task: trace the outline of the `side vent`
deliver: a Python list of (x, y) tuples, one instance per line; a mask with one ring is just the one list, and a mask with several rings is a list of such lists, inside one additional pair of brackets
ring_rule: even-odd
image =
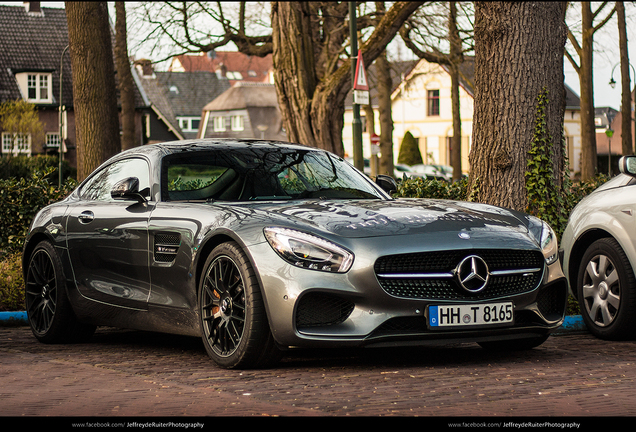
[(156, 233), (154, 239), (154, 261), (161, 263), (173, 263), (176, 257), (180, 244), (180, 234), (176, 233)]

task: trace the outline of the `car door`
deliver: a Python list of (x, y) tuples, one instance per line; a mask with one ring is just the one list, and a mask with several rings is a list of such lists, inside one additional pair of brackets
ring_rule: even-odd
[(88, 298), (109, 304), (134, 308), (146, 309), (150, 288), (148, 261), (148, 220), (153, 206), (146, 202), (114, 200), (109, 193), (116, 183), (129, 177), (137, 177), (140, 183), (139, 190), (143, 191), (150, 186), (150, 170), (147, 160), (140, 158), (132, 158), (118, 161), (103, 168), (92, 176), (79, 192), (79, 200), (70, 210), (67, 220), (67, 245), (75, 283), (79, 291)]

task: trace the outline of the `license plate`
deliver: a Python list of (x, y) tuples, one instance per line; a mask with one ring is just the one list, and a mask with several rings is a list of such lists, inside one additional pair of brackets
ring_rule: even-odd
[(437, 305), (429, 306), (428, 323), (431, 328), (456, 327), (483, 326), (490, 326), (512, 324), (514, 320), (513, 307), (512, 301), (503, 303), (476, 304), (464, 305)]

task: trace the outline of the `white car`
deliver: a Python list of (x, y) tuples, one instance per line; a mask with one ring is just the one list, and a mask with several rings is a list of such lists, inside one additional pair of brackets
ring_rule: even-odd
[(412, 171), (422, 174), (426, 176), (426, 178), (442, 180), (448, 181), (452, 181), (453, 175), (453, 168), (449, 166), (437, 165), (418, 164), (410, 167)]
[(562, 260), (564, 273), (568, 279), (572, 295), (577, 298), (583, 319), (590, 332), (601, 339), (614, 340), (635, 338), (636, 334), (636, 280), (634, 275), (636, 267), (636, 156), (622, 157), (619, 163), (621, 174), (604, 184), (582, 200), (572, 212), (562, 239)]

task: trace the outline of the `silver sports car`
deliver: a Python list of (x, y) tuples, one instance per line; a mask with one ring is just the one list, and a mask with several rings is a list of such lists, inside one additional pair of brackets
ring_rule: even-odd
[(100, 325), (201, 336), (208, 354), (220, 366), (230, 368), (262, 367), (278, 360), (284, 351), (295, 347), (348, 347), (459, 342), (476, 342), (487, 348), (529, 349), (542, 343), (563, 321), (568, 286), (559, 263), (555, 234), (548, 225), (535, 217), (501, 208), (474, 203), (418, 199), (392, 199), (390, 193), (396, 186), (393, 178), (380, 176), (373, 182), (341, 158), (321, 150), (293, 144), (250, 140), (195, 140), (143, 146), (123, 152), (104, 163), (66, 199), (42, 209), (34, 219), (24, 247), (23, 261), (29, 322), (36, 337), (43, 342), (56, 343), (86, 339)]

